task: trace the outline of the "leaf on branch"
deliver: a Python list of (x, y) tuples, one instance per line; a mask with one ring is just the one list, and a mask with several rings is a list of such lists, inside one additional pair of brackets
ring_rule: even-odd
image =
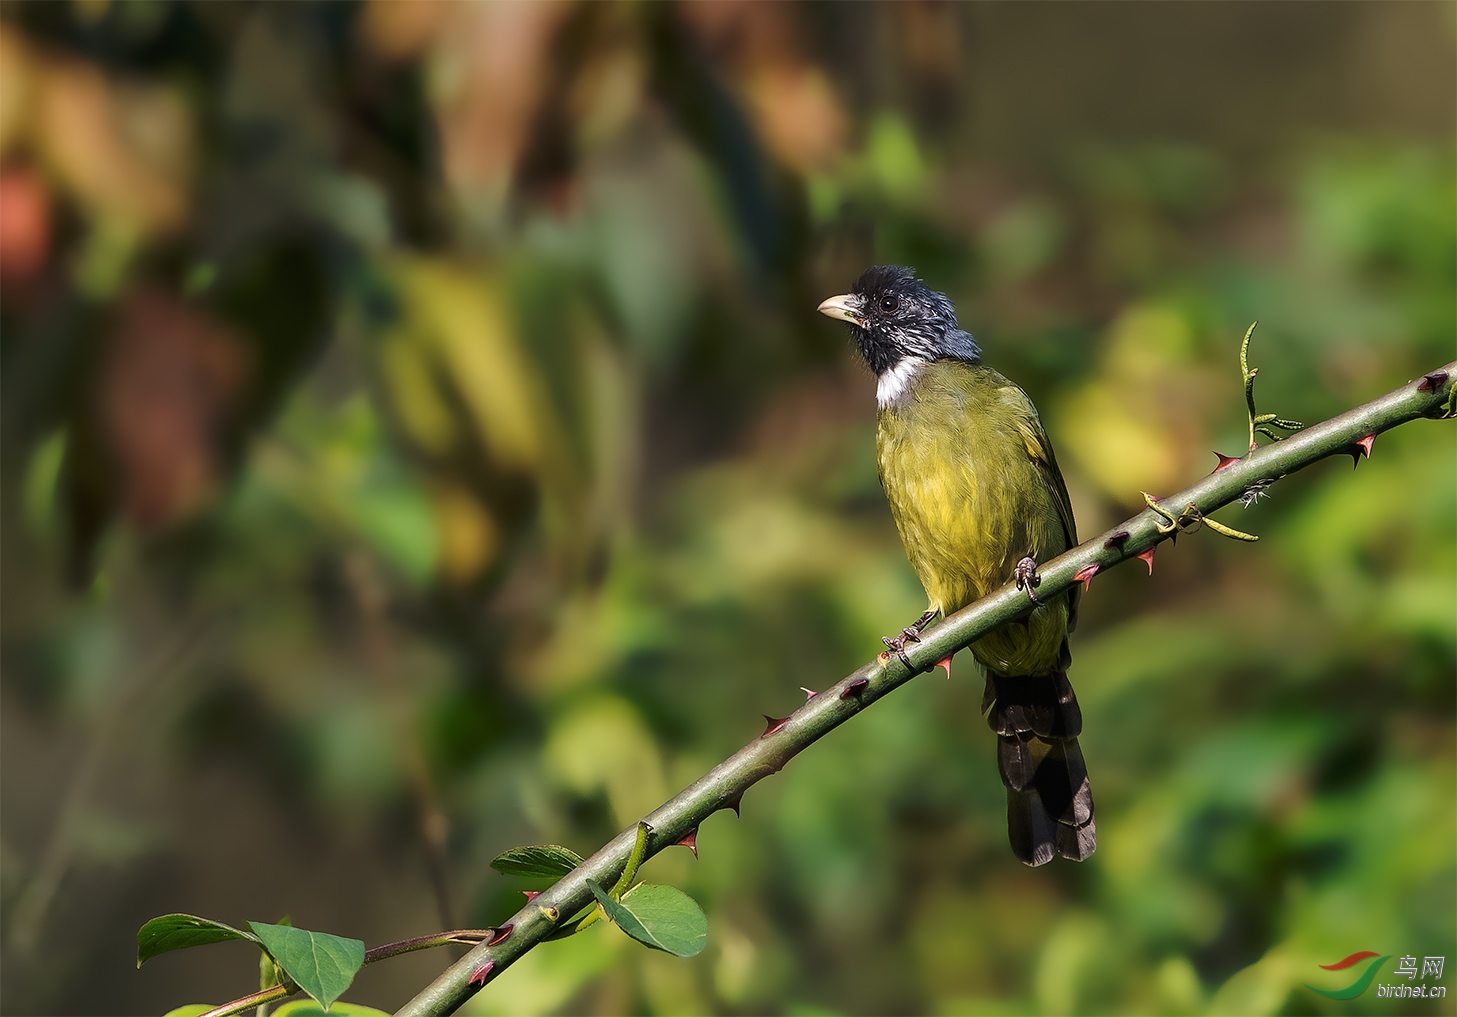
[(570, 849), (554, 844), (524, 846), (510, 849), (497, 856), (490, 864), (492, 868), (506, 875), (555, 878), (568, 874), (584, 861), (582, 857)]
[(334, 1003), (327, 1011), (320, 1007), (318, 1003), (310, 999), (301, 999), (288, 1002), (271, 1011), (271, 1017), (323, 1017), (326, 1013), (331, 1017), (388, 1017), (387, 1012), (360, 1004), (341, 1002)]
[(685, 958), (695, 956), (705, 948), (708, 934), (707, 920), (700, 906), (691, 897), (671, 885), (640, 884), (627, 891), (620, 901), (616, 901), (595, 881), (589, 880), (587, 884), (610, 919), (627, 934), (648, 946)]
[(251, 922), (250, 926), (263, 946), (289, 978), (326, 1010), (347, 990), (364, 961), (365, 946), (362, 941), (285, 926)]
[(163, 953), (190, 947), (238, 939), (259, 943), (259, 939), (253, 934), (222, 923), (188, 914), (174, 913), (153, 918), (140, 928), (137, 935), (137, 967)]

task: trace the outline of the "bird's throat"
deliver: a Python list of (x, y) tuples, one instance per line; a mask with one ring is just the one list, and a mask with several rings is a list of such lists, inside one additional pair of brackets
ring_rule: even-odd
[(908, 397), (914, 378), (927, 361), (916, 357), (904, 357), (879, 375), (877, 389), (877, 402), (879, 407), (884, 408), (899, 404)]

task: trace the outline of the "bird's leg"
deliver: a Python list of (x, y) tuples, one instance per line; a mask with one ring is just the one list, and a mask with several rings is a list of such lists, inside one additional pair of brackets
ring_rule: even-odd
[(937, 615), (937, 609), (933, 607), (929, 609), (913, 623), (902, 630), (897, 637), (882, 637), (882, 641), (894, 652), (908, 668), (913, 668), (905, 652), (905, 647), (908, 642), (920, 643), (920, 632)]
[(1025, 557), (1016, 564), (1014, 572), (1017, 588), (1025, 591), (1032, 602), (1040, 606), (1043, 602), (1036, 595), (1035, 588), (1040, 585), (1041, 579), (1037, 572), (1037, 563), (1030, 557)]

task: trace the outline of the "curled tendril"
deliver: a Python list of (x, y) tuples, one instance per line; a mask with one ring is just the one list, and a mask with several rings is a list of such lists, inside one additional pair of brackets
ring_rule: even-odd
[(1146, 492), (1142, 492), (1147, 506), (1155, 512), (1161, 519), (1154, 524), (1160, 534), (1184, 533), (1193, 533), (1202, 525), (1206, 525), (1216, 533), (1234, 539), (1251, 542), (1259, 540), (1257, 536), (1228, 526), (1207, 517), (1195, 503), (1191, 502), (1176, 516), (1164, 509), (1157, 499)]
[(1287, 436), (1279, 433), (1276, 429), (1292, 432), (1304, 429), (1305, 425), (1298, 421), (1283, 418), (1273, 413), (1257, 414), (1254, 396), (1254, 382), (1259, 369), (1248, 367), (1248, 348), (1258, 321), (1252, 323), (1244, 336), (1240, 349), (1240, 364), (1243, 380), (1249, 420), (1249, 450), (1253, 451), (1257, 447), (1256, 434), (1262, 434), (1276, 442)]

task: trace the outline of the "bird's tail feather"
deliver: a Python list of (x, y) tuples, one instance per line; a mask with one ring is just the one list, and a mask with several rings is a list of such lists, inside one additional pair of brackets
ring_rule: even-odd
[(1048, 674), (1035, 676), (1001, 676), (988, 672), (983, 710), (992, 729), (998, 734), (998, 768), (1008, 795), (1008, 822), (1011, 845), (1018, 858), (1030, 865), (1042, 865), (1057, 855), (1081, 861), (1095, 849), (1094, 807), (1086, 767), (1076, 739), (1083, 725), (1080, 709), (1066, 674), (1067, 653), (1060, 668)]

